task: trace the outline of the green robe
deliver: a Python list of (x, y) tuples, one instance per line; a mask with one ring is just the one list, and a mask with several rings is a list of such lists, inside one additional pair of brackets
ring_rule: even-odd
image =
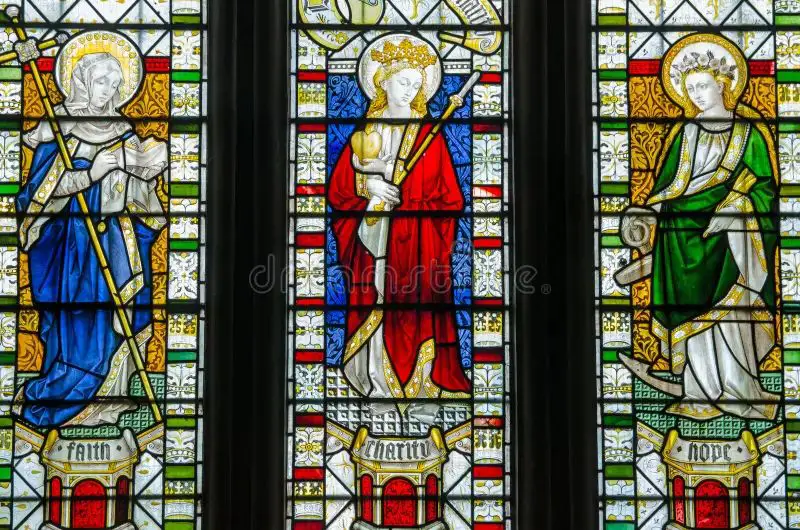
[(730, 171), (726, 178), (692, 194), (666, 193), (678, 176), (685, 131), (684, 125), (670, 146), (651, 195), (651, 204), (660, 203), (653, 259), (652, 298), (655, 319), (665, 328), (671, 330), (708, 312), (726, 296), (739, 278), (740, 273), (729, 246), (727, 230), (723, 230), (704, 238), (704, 234), (715, 211), (729, 197), (742, 173), (748, 171), (756, 178), (744, 195), (748, 196), (762, 238), (767, 269), (767, 278), (759, 293), (769, 311), (775, 310), (775, 250), (777, 242), (776, 218), (777, 210), (777, 188), (769, 151), (774, 154), (774, 144), (756, 124), (742, 123), (732, 129), (731, 137), (746, 138), (743, 150), (732, 149), (730, 141), (726, 153), (718, 167), (733, 159), (727, 166)]

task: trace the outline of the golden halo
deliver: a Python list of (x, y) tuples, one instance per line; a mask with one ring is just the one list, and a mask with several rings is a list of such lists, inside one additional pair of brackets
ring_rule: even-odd
[(665, 55), (662, 62), (661, 77), (663, 87), (668, 97), (686, 111), (694, 108), (694, 105), (685, 93), (682, 84), (672, 76), (673, 64), (680, 64), (686, 55), (691, 53), (706, 54), (709, 50), (718, 58), (725, 57), (727, 64), (735, 64), (736, 68), (733, 74), (734, 78), (731, 84), (732, 97), (738, 101), (746, 87), (748, 78), (748, 68), (747, 63), (739, 47), (728, 39), (718, 34), (699, 33), (684, 37), (671, 46)]
[(120, 100), (119, 107), (129, 101), (137, 92), (142, 82), (144, 73), (142, 59), (137, 47), (126, 37), (118, 33), (101, 30), (95, 30), (77, 34), (65, 43), (57, 57), (55, 68), (57, 86), (65, 96), (69, 96), (71, 89), (72, 73), (75, 66), (82, 57), (88, 54), (105, 52), (116, 58), (120, 63), (123, 74), (123, 79), (119, 87)]

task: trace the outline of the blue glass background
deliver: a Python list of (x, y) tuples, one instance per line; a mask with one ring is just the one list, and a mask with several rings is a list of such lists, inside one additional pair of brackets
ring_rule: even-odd
[[(356, 127), (355, 122), (365, 115), (367, 107), (367, 98), (360, 88), (354, 74), (342, 75), (330, 75), (328, 79), (327, 102), (327, 115), (332, 120), (343, 120), (350, 123), (329, 123), (327, 129), (327, 175), (330, 175), (346, 143)], [(471, 216), (464, 214), (459, 220), (452, 260), (454, 295), (455, 304), (467, 307), (471, 304), (472, 290), (471, 279), (472, 273)], [(454, 164), (465, 201), (465, 214), (473, 212), (471, 191), (472, 171), (471, 155), (472, 149), (470, 125), (465, 123), (447, 123), (444, 128), (444, 135)], [(326, 227), (326, 305), (344, 307), (347, 302), (343, 273), (338, 267), (338, 254), (331, 227)], [(326, 313), (326, 362), (331, 365), (340, 365), (345, 341), (345, 310), (329, 309)], [(429, 102), (429, 113), (437, 119), (447, 107), (450, 95), (458, 92), (467, 80), (468, 75), (444, 75), (441, 88)], [(471, 367), (472, 323), (469, 309), (455, 311), (459, 336), (461, 360), (464, 367)], [(465, 104), (454, 113), (454, 118), (465, 119), (471, 116), (472, 94), (465, 99)]]

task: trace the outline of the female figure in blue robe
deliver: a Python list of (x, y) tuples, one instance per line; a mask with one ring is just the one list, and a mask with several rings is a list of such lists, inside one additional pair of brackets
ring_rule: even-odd
[(121, 413), (138, 407), (127, 397), (130, 380), (135, 371), (134, 365), (81, 210), (75, 195), (82, 191), (141, 353), (152, 333), (150, 250), (164, 224), (163, 209), (156, 193), (157, 178), (167, 166), (166, 144), (153, 139), (140, 141), (118, 110), (120, 103), (120, 84), (126, 82), (117, 58), (107, 53), (89, 53), (76, 62), (64, 104), (56, 109), (75, 170), (66, 171), (49, 123), (43, 121), (23, 137), (34, 152), (29, 178), (17, 199), (18, 211), (26, 213), (20, 227), (20, 243), (29, 256), (32, 297), (40, 312), (40, 334), (45, 350), (40, 376), (27, 381), (15, 398), (15, 414), (26, 422), (39, 427), (115, 424)]

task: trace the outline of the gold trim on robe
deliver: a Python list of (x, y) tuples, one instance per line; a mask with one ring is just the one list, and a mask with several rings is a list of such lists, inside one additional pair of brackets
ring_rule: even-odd
[[(749, 123), (743, 122), (736, 122), (733, 128), (723, 160), (712, 176), (698, 189), (692, 193), (695, 194), (726, 181), (735, 169), (742, 157), (749, 137), (750, 129)], [(674, 179), (665, 189), (648, 199), (647, 204), (652, 205), (679, 197), (684, 195), (692, 178), (692, 171), (694, 163), (693, 152), (695, 145), (690, 145), (691, 138), (684, 134), (678, 168)]]

